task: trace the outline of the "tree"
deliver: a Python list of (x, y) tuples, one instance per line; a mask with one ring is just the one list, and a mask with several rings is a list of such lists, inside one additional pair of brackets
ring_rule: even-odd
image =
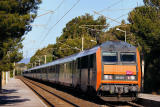
[(92, 16), (88, 14), (84, 14), (86, 15), (79, 16), (75, 18), (74, 18), (66, 24), (66, 26), (63, 30), (63, 31), (62, 35), (58, 38), (58, 40), (62, 40), (69, 39), (80, 38), (86, 33), (91, 36), (94, 37), (97, 35), (95, 34), (96, 32), (93, 33), (93, 31), (98, 30), (102, 30), (108, 27), (108, 25), (106, 26), (100, 26), (95, 28), (95, 26), (83, 27), (80, 26), (84, 25), (106, 25), (106, 21), (105, 17), (101, 16), (98, 19), (94, 20), (93, 16)]
[(130, 12), (130, 15), (128, 19), (131, 24), (130, 29), (131, 29), (131, 33), (132, 31), (136, 37), (136, 39), (141, 46), (142, 46), (142, 50), (144, 54), (145, 62), (145, 87), (144, 87), (146, 91), (158, 91), (160, 88), (159, 84), (160, 82), (160, 78), (159, 80), (160, 74), (160, 57), (158, 53), (160, 52), (160, 25), (159, 27), (160, 21), (160, 11), (159, 7), (160, 3), (160, 0), (144, 0), (145, 6), (138, 7), (134, 9), (134, 10)]
[[(106, 18), (102, 16), (99, 17), (95, 20), (92, 15), (87, 14), (80, 16), (74, 18), (66, 24), (66, 26), (63, 30), (63, 31), (62, 35), (58, 38), (57, 39), (57, 43), (59, 47), (61, 47), (62, 48), (53, 53), (62, 57), (66, 56), (79, 52), (82, 47), (82, 36), (84, 39), (84, 49), (88, 49), (92, 47), (98, 43), (100, 43), (100, 39), (101, 35), (105, 32), (103, 30), (107, 28), (110, 25), (106, 24)], [(97, 41), (97, 43), (93, 43), (89, 40), (93, 40)]]
[[(35, 64), (33, 65), (38, 66), (40, 64), (44, 64), (45, 62), (45, 55), (46, 57), (46, 62), (50, 62), (54, 60), (52, 59), (56, 57), (57, 56), (53, 56), (53, 51), (58, 48), (55, 47), (55, 45), (49, 44), (48, 46), (42, 49), (36, 51), (36, 53), (32, 56), (30, 60), (30, 64)], [(31, 68), (33, 66), (31, 65), (27, 67)]]
[[(35, 55), (31, 58), (30, 63), (32, 63), (36, 62), (40, 59), (43, 63), (44, 59), (44, 55), (46, 55), (51, 59), (46, 61), (49, 62), (52, 60), (55, 60), (59, 58), (63, 58), (63, 57), (67, 56), (80, 52), (82, 47), (82, 37), (84, 38), (83, 43), (84, 41), (84, 49), (88, 49), (96, 45), (98, 43), (94, 42), (91, 42), (91, 40), (98, 41), (96, 42), (101, 42), (101, 37), (104, 32), (103, 30), (107, 28), (108, 28), (108, 24), (106, 24), (106, 19), (102, 16), (98, 17), (95, 21), (93, 17), (94, 16), (88, 15), (90, 14), (84, 14), (86, 15), (79, 16), (74, 18), (66, 24), (66, 26), (63, 30), (63, 32), (61, 36), (56, 39), (56, 44), (50, 45), (47, 46), (47, 47), (37, 51)], [(84, 25), (92, 25), (90, 26), (82, 26)], [(99, 26), (91, 26), (93, 25), (101, 25)]]
[(141, 52), (142, 48), (139, 44), (137, 40), (137, 39), (136, 35), (132, 32), (131, 31), (131, 24), (126, 24), (124, 20), (122, 20), (121, 24), (109, 29), (109, 30), (104, 33), (100, 38), (101, 38), (101, 43), (109, 40), (113, 40), (116, 41), (114, 40), (119, 41), (117, 40), (125, 41), (125, 33), (120, 31), (115, 30), (118, 28), (124, 31), (126, 31), (126, 42), (135, 46), (138, 47), (138, 48)]
[[(0, 77), (1, 75), (1, 71), (11, 70), (12, 68), (12, 62), (17, 61), (19, 61), (22, 57), (22, 53), (18, 50), (23, 47), (22, 46), (21, 41), (23, 40), (22, 36), (31, 30), (32, 26), (31, 28), (30, 22), (31, 24), (34, 20), (35, 19), (38, 7), (38, 6), (41, 2), (41, 0), (1, 0), (0, 3), (0, 30), (1, 28), (0, 37)], [(0, 85), (0, 90), (1, 88), (1, 83)], [(1, 81), (1, 77), (0, 79)]]
[[(7, 54), (3, 56), (2, 60), (0, 62), (0, 66), (1, 64), (0, 69), (2, 69), (4, 71), (8, 71), (12, 69), (13, 69), (13, 62), (17, 62), (21, 60), (22, 58), (22, 52), (19, 51), (19, 49), (21, 49), (23, 47), (21, 42), (17, 39), (11, 39), (7, 38), (9, 39), (5, 42), (3, 42), (3, 49), (4, 53), (6, 50), (7, 52)], [(10, 51), (7, 51), (8, 49)]]
[(159, 24), (160, 24), (159, 14), (160, 12), (154, 7), (142, 6), (144, 7), (137, 7), (134, 11), (133, 10), (130, 14), (129, 20), (131, 24), (131, 31), (135, 33), (138, 38), (138, 39), (144, 47), (144, 50), (149, 53), (152, 50), (150, 49), (156, 48), (160, 46), (160, 41), (159, 43), (160, 37), (159, 39), (160, 33), (159, 28), (160, 28)]
[(151, 6), (154, 7), (152, 6), (159, 8), (160, 8), (160, 0), (143, 0), (145, 5), (147, 6)]

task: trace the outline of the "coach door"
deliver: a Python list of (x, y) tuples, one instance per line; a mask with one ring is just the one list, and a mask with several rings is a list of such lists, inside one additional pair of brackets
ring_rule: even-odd
[(95, 75), (94, 77), (95, 73), (95, 62), (96, 64), (95, 59), (95, 54), (91, 54), (90, 56), (89, 54), (88, 61), (88, 85), (89, 87), (93, 86), (93, 85), (95, 81), (95, 77), (94, 79)]
[(83, 56), (82, 58), (81, 56), (80, 65), (80, 86), (83, 91), (87, 91), (88, 81), (88, 56)]
[(93, 53), (92, 55), (84, 56), (78, 59), (78, 69), (80, 74), (79, 75), (80, 79), (79, 83), (81, 88), (83, 91), (87, 91), (87, 88), (91, 86), (93, 84), (92, 81), (94, 66), (94, 59), (95, 61), (94, 56), (95, 56)]

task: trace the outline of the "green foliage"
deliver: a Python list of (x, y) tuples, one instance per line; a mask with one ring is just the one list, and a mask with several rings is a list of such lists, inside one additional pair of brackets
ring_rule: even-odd
[(32, 56), (30, 60), (30, 64), (28, 65), (29, 68), (33, 66), (31, 64), (34, 64), (34, 67), (36, 63), (36, 66), (40, 64), (38, 63), (43, 64), (45, 63), (45, 54), (46, 56), (46, 62), (51, 62), (52, 61), (54, 56), (53, 55), (53, 50), (57, 49), (55, 47), (55, 45), (48, 45), (47, 47), (37, 51), (34, 56)]
[(11, 70), (13, 67), (13, 62), (16, 62), (22, 59), (22, 54), (19, 50), (22, 48), (22, 44), (21, 43), (23, 39), (22, 36), (31, 30), (31, 25), (29, 24), (33, 22), (35, 17), (36, 17), (36, 13), (38, 8), (38, 4), (42, 3), (41, 2), (41, 0), (1, 0), (0, 3), (0, 30), (1, 28), (0, 37), (0, 71), (4, 71)]
[(148, 5), (153, 7), (154, 6), (158, 8), (160, 7), (160, 0), (143, 0), (145, 4), (145, 5), (149, 6)]
[[(143, 6), (135, 8), (134, 10), (130, 12), (130, 15), (128, 19), (131, 24), (130, 26), (130, 30), (136, 37), (136, 41), (142, 46), (142, 50), (144, 55), (145, 63), (145, 91), (151, 92), (152, 91), (157, 91), (160, 89), (159, 85), (160, 81), (159, 76), (160, 78), (160, 58), (159, 54), (160, 50), (160, 25), (160, 17), (159, 19), (160, 14), (159, 5), (158, 3), (160, 3), (159, 0), (150, 0), (150, 3), (149, 0), (145, 0), (145, 2), (146, 6)], [(151, 6), (148, 6), (149, 5)]]
[[(22, 46), (21, 40), (17, 39), (9, 39), (8, 37), (8, 41), (4, 42), (3, 41), (3, 46), (2, 50), (3, 52), (7, 52), (6, 55), (5, 54), (0, 62), (0, 66), (1, 64), (0, 69), (3, 69), (4, 71), (8, 71), (12, 69), (13, 67), (13, 62), (16, 62), (22, 59), (22, 53), (20, 52), (19, 51), (20, 48), (21, 50)], [(10, 51), (7, 51), (8, 50)]]
[[(37, 65), (39, 64), (38, 60), (40, 60), (42, 65), (44, 62), (44, 55), (47, 55), (47, 62), (49, 62), (53, 60), (74, 54), (80, 52), (82, 47), (82, 37), (84, 38), (83, 43), (84, 41), (84, 50), (87, 49), (88, 49), (96, 45), (96, 44), (101, 42), (101, 38), (103, 33), (105, 33), (102, 31), (108, 27), (108, 24), (106, 24), (106, 19), (102, 16), (98, 17), (95, 21), (93, 17), (94, 16), (92, 16), (88, 14), (84, 14), (86, 15), (79, 16), (73, 19), (67, 23), (65, 29), (64, 27), (63, 32), (61, 36), (56, 40), (56, 44), (52, 45), (48, 45), (48, 47), (42, 49), (37, 51), (35, 55), (31, 58), (30, 63), (34, 64), (34, 66), (36, 61)], [(82, 27), (82, 25), (103, 25), (101, 26), (92, 26)], [(96, 42), (94, 42), (90, 40), (94, 40)], [(28, 66), (31, 67), (31, 64)], [(103, 26), (104, 25), (106, 26)]]
[(13, 71), (10, 71), (10, 78), (13, 78)]
[(101, 43), (106, 41), (111, 40), (116, 41), (114, 40), (119, 41), (117, 40), (125, 41), (125, 33), (121, 31), (120, 31), (115, 30), (118, 28), (124, 31), (126, 31), (126, 42), (135, 46), (138, 47), (138, 48), (141, 52), (142, 48), (142, 47), (139, 43), (137, 39), (137, 37), (131, 30), (131, 25), (129, 24), (125, 24), (125, 22), (126, 21), (122, 20), (121, 25), (119, 25), (109, 29), (109, 30), (105, 32), (101, 38)]
[[(106, 24), (106, 20), (105, 17), (101, 16), (94, 20), (93, 16), (92, 16), (88, 14), (84, 14), (86, 15), (79, 16), (73, 19), (67, 23), (65, 29), (64, 27), (62, 35), (58, 38), (57, 37), (57, 41), (56, 45), (62, 48), (58, 48), (58, 50), (53, 52), (55, 55), (61, 57), (59, 58), (63, 57), (68, 56), (81, 51), (82, 45), (82, 36), (84, 39), (84, 50), (87, 49), (88, 49), (94, 46), (98, 43), (98, 45), (101, 41), (101, 38), (104, 32), (102, 31), (107, 28), (108, 28), (108, 24)], [(95, 25), (102, 25), (100, 26), (93, 26)], [(97, 42), (93, 42), (90, 40), (93, 40)]]
[(144, 51), (149, 53), (151, 50), (151, 49), (155, 48), (160, 47), (160, 30), (159, 32), (160, 26), (159, 27), (160, 22), (160, 18), (159, 17), (160, 11), (156, 11), (158, 10), (154, 7), (143, 6), (141, 7), (134, 8), (136, 9), (130, 13), (129, 22), (130, 20), (131, 26), (131, 32), (135, 32), (135, 36), (136, 35), (138, 39), (140, 44), (143, 46), (144, 50)]
[[(77, 38), (73, 39), (68, 39), (64, 41), (66, 42), (60, 41), (62, 42), (57, 42), (57, 43), (59, 47), (58, 49), (57, 47), (57, 50), (53, 52), (53, 54), (60, 57), (60, 58), (71, 55), (75, 53), (77, 53), (81, 51), (82, 47), (82, 38)], [(95, 40), (96, 39), (88, 35), (84, 35), (83, 40), (84, 44), (83, 47), (84, 45), (84, 50), (87, 49), (88, 49), (96, 45), (96, 42), (91, 42), (91, 40), (97, 41)]]
[(88, 14), (84, 14), (86, 15), (79, 16), (73, 19), (67, 23), (65, 29), (64, 27), (62, 35), (57, 39), (61, 41), (68, 39), (80, 38), (85, 34), (90, 35), (88, 36), (94, 37), (98, 35), (96, 33), (98, 32), (93, 31), (93, 29), (100, 30), (102, 30), (108, 27), (109, 26), (103, 26), (97, 27), (93, 26), (82, 28), (81, 25), (106, 25), (106, 19), (102, 16), (101, 15), (98, 19), (94, 20), (93, 16), (92, 16)]

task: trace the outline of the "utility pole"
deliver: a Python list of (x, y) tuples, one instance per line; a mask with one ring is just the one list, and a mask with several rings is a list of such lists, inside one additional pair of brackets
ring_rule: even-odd
[(13, 66), (14, 64), (13, 75), (13, 79), (15, 76), (15, 61), (14, 63)]
[(83, 51), (84, 46), (83, 45), (84, 45), (83, 41), (84, 43), (84, 37), (82, 37), (82, 48), (81, 51)]
[(35, 65), (36, 67), (36, 63), (35, 61)]
[(45, 65), (46, 63), (46, 55), (44, 55), (45, 59)]
[(125, 43), (126, 41), (126, 30), (125, 32)]
[(40, 58), (39, 60), (39, 67), (40, 65)]
[[(102, 30), (95, 29), (93, 28), (89, 28), (92, 27), (103, 27), (101, 26), (106, 27), (109, 25), (82, 25), (78, 27), (81, 28), (82, 28), (82, 34), (83, 32), (82, 39), (82, 47), (81, 51), (85, 50), (84, 49), (84, 29), (90, 30), (98, 32), (102, 32)], [(96, 43), (99, 44), (99, 39), (97, 35), (95, 35), (96, 39)], [(98, 39), (97, 40), (97, 38), (98, 38)]]

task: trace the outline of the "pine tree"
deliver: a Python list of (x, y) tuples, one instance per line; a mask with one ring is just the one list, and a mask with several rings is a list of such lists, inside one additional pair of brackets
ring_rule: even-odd
[(142, 50), (144, 55), (145, 61), (145, 86), (145, 90), (150, 92), (153, 91), (158, 91), (160, 88), (159, 84), (160, 82), (160, 78), (159, 80), (160, 74), (160, 54), (159, 56), (160, 48), (160, 25), (159, 27), (160, 23), (160, 0), (144, 0), (145, 6), (138, 7), (134, 9), (134, 10), (130, 12), (129, 21), (131, 24), (131, 32), (133, 32), (136, 37), (136, 41), (142, 46)]
[[(12, 63), (15, 61), (19, 61), (22, 57), (22, 53), (19, 52), (19, 49), (22, 48), (22, 44), (21, 43), (23, 39), (22, 36), (31, 30), (32, 26), (31, 28), (30, 22), (31, 24), (34, 20), (35, 19), (38, 7), (38, 6), (41, 2), (41, 0), (1, 0), (0, 3), (0, 77), (2, 71), (11, 70), (12, 68)], [(1, 88), (1, 83), (0, 85), (0, 90)], [(0, 80), (1, 82), (1, 77)]]

